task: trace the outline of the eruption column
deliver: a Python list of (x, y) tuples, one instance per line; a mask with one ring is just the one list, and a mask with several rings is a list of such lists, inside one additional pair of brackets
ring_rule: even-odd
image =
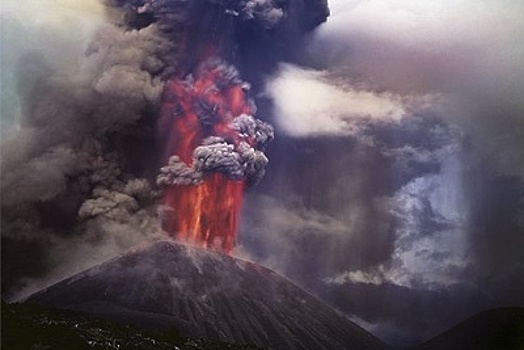
[(230, 252), (234, 247), (237, 215), (241, 206), (244, 189), (256, 183), (264, 174), (264, 169), (268, 161), (263, 152), (266, 145), (273, 137), (273, 130), (271, 126), (253, 117), (255, 106), (247, 97), (249, 86), (240, 79), (235, 68), (212, 56), (228, 57), (260, 72), (252, 77), (259, 78), (279, 61), (294, 57), (293, 48), (299, 47), (303, 35), (325, 21), (329, 13), (326, 0), (103, 0), (107, 5), (121, 10), (121, 16), (115, 16), (130, 30), (129, 37), (133, 38), (136, 31), (152, 35), (149, 44), (159, 50), (144, 65), (163, 78), (171, 74), (197, 65), (188, 76), (171, 77), (165, 84), (161, 111), (157, 126), (162, 145), (164, 166), (160, 170), (157, 181), (164, 191), (163, 204), (166, 209), (163, 225), (169, 235), (204, 246)]
[(264, 168), (268, 161), (264, 154), (260, 151), (273, 137), (273, 131), (271, 126), (252, 117), (255, 112), (255, 104), (247, 98), (248, 85), (239, 79), (237, 70), (214, 57), (201, 63), (193, 75), (189, 75), (185, 79), (173, 78), (167, 84), (164, 92), (162, 109), (159, 121), (159, 130), (165, 143), (164, 156), (168, 164), (161, 169), (157, 181), (159, 185), (165, 187), (163, 203), (167, 209), (163, 225), (169, 235), (189, 242), (229, 253), (235, 245), (235, 239), (237, 218), (242, 204), (243, 192), (246, 186), (255, 183), (263, 176)]

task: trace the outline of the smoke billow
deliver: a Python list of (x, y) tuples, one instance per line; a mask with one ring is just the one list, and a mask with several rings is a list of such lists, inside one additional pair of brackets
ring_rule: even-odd
[[(68, 23), (57, 22), (53, 6), (66, 6), (63, 0), (53, 0), (50, 6), (27, 2), (41, 30), (34, 29), (25, 18), (2, 13), (2, 132), (2, 294), (7, 298), (21, 295), (122, 252), (134, 244), (162, 237), (158, 216), (173, 214), (174, 208), (157, 212), (157, 205), (166, 190), (178, 186), (182, 194), (207, 180), (261, 184), (246, 197), (238, 252), (281, 271), (390, 342), (405, 346), (426, 338), (481, 309), (508, 304), (522, 306), (523, 227), (523, 105), (522, 4), (516, 0), (490, 1), (331, 0), (332, 18), (311, 35), (304, 35), (325, 21), (329, 13), (326, 0), (104, 0), (105, 6), (74, 2), (83, 12), (67, 9)], [(183, 154), (174, 154), (166, 144), (172, 124), (182, 119), (183, 107), (189, 109), (201, 132)], [(215, 93), (233, 91), (228, 98), (242, 104), (217, 125), (217, 114), (223, 113)], [(256, 96), (260, 113), (273, 122), (279, 137), (266, 149), (274, 134), (270, 125), (255, 118), (256, 107), (248, 96)], [(202, 67), (218, 73), (198, 91), (193, 88)], [(181, 94), (170, 93), (172, 87), (192, 94), (185, 105)], [(201, 205), (213, 208), (227, 201), (219, 200)], [(227, 188), (237, 195), (244, 190), (243, 185)], [(261, 179), (266, 165), (272, 180)], [(6, 8), (21, 11), (13, 1)]]
[[(272, 126), (248, 114), (242, 113), (237, 116), (232, 115), (238, 107), (232, 106), (238, 101), (222, 101), (216, 96), (222, 93), (227, 94), (234, 90), (244, 92), (249, 91), (250, 86), (239, 78), (239, 73), (235, 68), (217, 59), (207, 59), (194, 76), (190, 75), (175, 87), (182, 86), (179, 96), (170, 98), (178, 99), (167, 119), (185, 118), (187, 114), (195, 113), (203, 132), (210, 134), (193, 151), (190, 165), (186, 164), (176, 153), (168, 159), (168, 165), (161, 168), (157, 181), (158, 186), (183, 185), (197, 185), (202, 183), (206, 174), (213, 172), (219, 172), (232, 180), (244, 180), (250, 185), (255, 184), (263, 177), (268, 160), (263, 151), (268, 143), (274, 138), (274, 132)], [(255, 103), (251, 99), (240, 103), (240, 109), (244, 108), (254, 113), (256, 109)], [(199, 82), (207, 80), (206, 85), (200, 86)], [(175, 128), (182, 128), (175, 123)], [(181, 135), (188, 138), (192, 135)], [(167, 120), (161, 125), (171, 122)]]
[[(120, 253), (135, 244), (161, 237), (156, 206), (163, 190), (156, 185), (157, 172), (164, 160), (159, 153), (157, 122), (166, 83), (171, 77), (189, 77), (204, 55), (217, 56), (236, 65), (242, 76), (255, 77), (254, 82), (260, 83), (262, 74), (275, 68), (277, 61), (289, 56), (292, 51), (278, 50), (279, 46), (292, 47), (301, 44), (301, 35), (325, 20), (328, 13), (325, 1), (203, 1), (134, 1), (106, 0), (103, 6), (96, 6), (96, 27), (84, 32), (79, 42), (70, 42), (59, 27), (43, 22), (44, 31), (37, 33), (28, 23), (12, 20), (8, 26), (11, 34), (1, 37), (14, 50), (1, 54), (9, 58), (7, 70), (2, 69), (2, 82), (8, 82), (7, 92), (17, 98), (9, 99), (2, 93), (2, 253), (3, 257), (2, 292), (5, 298), (17, 297)], [(239, 136), (239, 140), (208, 138), (194, 152), (195, 161), (190, 168), (174, 156), (160, 172), (158, 184), (197, 183), (209, 172), (222, 172), (233, 178), (245, 177), (250, 185), (259, 182), (268, 161), (261, 151), (274, 134), (269, 125), (247, 114), (237, 116), (230, 125)], [(213, 112), (204, 102), (196, 108), (204, 126)], [(222, 85), (239, 79), (236, 69), (224, 68)], [(28, 46), (13, 44), (23, 31), (29, 39)], [(42, 18), (55, 18), (51, 8), (46, 8)], [(77, 59), (63, 60), (58, 53)], [(218, 43), (212, 50), (208, 45), (209, 41)], [(41, 34), (46, 40), (34, 40)], [(66, 6), (57, 1), (55, 6)], [(26, 260), (21, 255), (32, 255)], [(3, 17), (12, 19), (6, 12)]]
[[(156, 237), (158, 233), (154, 218), (155, 211), (152, 205), (155, 193), (148, 184), (146, 167), (134, 161), (133, 157), (149, 152), (153, 143), (152, 135), (148, 131), (157, 108), (163, 85), (159, 75), (166, 65), (162, 60), (162, 50), (170, 46), (153, 27), (138, 31), (127, 31), (106, 23), (94, 36), (81, 63), (75, 65), (74, 73), (51, 68), (46, 59), (29, 53), (20, 57), (18, 83), (21, 92), (22, 116), (18, 128), (4, 138), (2, 148), (2, 231), (4, 263), (3, 287), (12, 292), (19, 287), (20, 277), (38, 277), (42, 272), (33, 263), (52, 269), (54, 265), (70, 265), (74, 271), (84, 267), (81, 263), (70, 264), (67, 259), (76, 259), (72, 255), (64, 256), (62, 248), (65, 244), (71, 251), (102, 250), (102, 246), (115, 238), (114, 231), (134, 231), (133, 227), (142, 227), (140, 235), (120, 236), (113, 252), (99, 258), (106, 258), (150, 237)], [(37, 248), (41, 261), (22, 263), (10, 254), (14, 246), (27, 247), (29, 252)], [(126, 146), (130, 143), (140, 145), (134, 149)]]
[[(524, 187), (522, 146), (523, 112), (521, 100), (524, 56), (519, 38), (524, 34), (524, 27), (517, 13), (523, 13), (522, 3), (513, 0), (496, 3), (489, 1), (434, 2), (428, 1), (343, 1), (331, 0), (332, 17), (313, 34), (306, 52), (295, 64), (284, 64), (267, 80), (266, 93), (272, 98), (280, 153), (270, 153), (272, 182), (263, 184), (263, 195), (249, 196), (243, 228), (243, 248), (250, 254), (285, 273), (346, 312), (387, 341), (400, 346), (412, 345), (448, 328), (455, 322), (483, 309), (504, 305), (522, 305), (523, 286), (518, 275), (522, 274), (523, 258), (522, 191)], [(268, 225), (264, 224), (271, 217), (277, 218)], [(254, 228), (257, 236), (248, 236)]]
[(241, 143), (238, 147), (239, 151), (235, 151), (235, 146), (226, 142), (223, 138), (217, 137), (211, 137), (203, 140), (203, 144), (195, 149), (192, 163), (194, 168), (188, 166), (175, 155), (170, 158), (168, 166), (161, 168), (161, 173), (156, 180), (159, 185), (188, 184), (196, 184), (201, 183), (206, 172), (221, 172), (229, 178), (233, 180), (241, 180), (245, 179), (250, 183), (254, 183), (263, 177), (264, 169), (268, 162), (267, 157), (261, 152), (255, 150), (245, 142)]

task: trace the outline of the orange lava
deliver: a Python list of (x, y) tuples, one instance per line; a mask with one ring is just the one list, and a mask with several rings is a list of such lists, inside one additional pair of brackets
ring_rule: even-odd
[(214, 173), (209, 175), (202, 184), (195, 186), (170, 186), (166, 191), (164, 204), (174, 210), (169, 212), (164, 223), (164, 229), (170, 234), (181, 240), (228, 253), (234, 248), (237, 225), (237, 219), (242, 203), (244, 187), (243, 181), (233, 181), (228, 179), (220, 173)]
[[(254, 113), (241, 83), (227, 80), (219, 65), (210, 65), (202, 64), (195, 72), (192, 79), (183, 79), (173, 78), (166, 84), (158, 127), (164, 139), (164, 161), (173, 155), (177, 155), (188, 165), (192, 164), (193, 150), (201, 144), (203, 139), (209, 136), (219, 136), (237, 145), (242, 138), (230, 125), (232, 119), (242, 114), (250, 114)], [(170, 236), (194, 244), (229, 253), (234, 248), (236, 240), (237, 219), (241, 208), (245, 184), (243, 180), (231, 180), (219, 173), (209, 173), (204, 179), (203, 183), (196, 185), (172, 185), (166, 188), (163, 203), (168, 209), (162, 226)], [(203, 106), (209, 110), (210, 119), (203, 122), (198, 118), (198, 106)], [(253, 140), (244, 140), (252, 144)]]

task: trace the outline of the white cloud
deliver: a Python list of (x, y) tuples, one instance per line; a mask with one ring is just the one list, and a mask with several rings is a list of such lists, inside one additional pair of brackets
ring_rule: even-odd
[(338, 64), (349, 64), (354, 72), (369, 79), (375, 79), (392, 91), (419, 91), (423, 90), (464, 94), (493, 93), (497, 95), (520, 96), (524, 88), (524, 43), (521, 39), (524, 35), (524, 22), (521, 17), (524, 12), (524, 2), (517, 0), (494, 1), (490, 0), (446, 0), (442, 1), (398, 0), (331, 0), (332, 16), (317, 33), (312, 49), (320, 60)]
[(328, 66), (330, 70), (346, 67), (347, 74), (370, 83), (392, 94), (437, 94), (443, 97), (434, 107), (440, 111), (441, 116), (465, 131), (477, 150), (491, 160), (492, 164), (507, 174), (524, 176), (524, 148), (522, 135), (524, 128), (524, 40), (523, 2), (519, 0), (446, 0), (442, 1), (416, 0), (330, 0), (332, 16), (316, 33), (310, 48), (313, 61), (320, 66)]
[(1, 111), (0, 126), (0, 132), (2, 136), (7, 135), (17, 128), (22, 113), (18, 77), (21, 72), (21, 65), (29, 58), (36, 59), (47, 67), (74, 76), (80, 76), (79, 71), (85, 57), (85, 51), (88, 43), (97, 29), (104, 21), (104, 7), (100, 1), (94, 0), (26, 0), (22, 1), (12, 0), (7, 0), (2, 2), (0, 10), (1, 35), (0, 40), (1, 81), (0, 106)]
[(390, 120), (397, 121), (405, 114), (405, 108), (399, 96), (386, 93), (381, 94), (356, 88), (349, 85), (344, 86), (336, 83), (324, 72), (309, 70), (289, 64), (282, 64), (278, 74), (267, 82), (267, 93), (273, 99), (276, 109), (277, 122), (282, 130), (293, 136), (350, 134), (354, 133), (356, 125), (351, 123), (361, 120)]
[(104, 11), (104, 7), (100, 1), (96, 0), (26, 0), (22, 1), (12, 0), (6, 0), (2, 2), (2, 7), (0, 14), (15, 17), (22, 22), (30, 24), (33, 26), (45, 26), (52, 25), (58, 28), (62, 27), (65, 30), (71, 26), (87, 28), (100, 23)]
[(380, 265), (379, 267), (368, 271), (357, 270), (351, 271), (347, 271), (339, 274), (331, 278), (327, 278), (323, 281), (329, 284), (339, 284), (337, 285), (348, 283), (360, 283), (376, 285), (381, 285), (388, 281), (385, 276), (385, 269), (384, 265)]

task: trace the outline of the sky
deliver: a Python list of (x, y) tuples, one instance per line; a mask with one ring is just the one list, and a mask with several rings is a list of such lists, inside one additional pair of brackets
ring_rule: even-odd
[[(273, 71), (265, 72), (256, 96), (262, 115), (274, 124), (277, 138), (267, 150), (270, 160), (265, 179), (246, 195), (236, 255), (255, 260), (281, 272), (390, 344), (411, 345), (437, 334), (476, 312), (499, 306), (524, 306), (524, 203), (524, 43), (523, 4), (517, 0), (444, 0), (329, 0), (331, 16), (303, 41), (298, 57), (280, 62)], [(156, 63), (148, 61), (159, 42), (152, 32), (127, 36), (105, 27), (104, 7), (96, 1), (65, 0), (25, 1), (4, 0), (0, 14), (2, 18), (1, 114), (3, 198), (10, 212), (26, 205), (25, 200), (50, 201), (59, 198), (75, 201), (74, 196), (55, 197), (70, 187), (66, 179), (81, 171), (65, 149), (56, 149), (55, 144), (66, 145), (79, 134), (78, 125), (106, 131), (113, 125), (126, 126), (126, 118), (158, 95), (160, 83), (153, 79)], [(114, 205), (124, 209), (89, 222), (75, 234), (53, 233), (42, 243), (39, 238), (27, 238), (46, 257), (48, 269), (26, 274), (26, 285), (34, 289), (120, 253), (138, 243), (159, 237), (135, 231), (126, 237), (128, 226), (117, 220), (134, 220), (130, 226), (150, 228), (146, 211), (135, 212), (130, 197), (139, 198), (137, 182), (127, 182), (125, 189), (93, 194), (88, 204)], [(70, 106), (63, 89), (44, 95), (43, 102), (58, 100), (28, 122), (26, 113), (42, 108), (27, 101), (40, 93), (30, 88), (50, 75), (55, 83), (79, 87)], [(83, 118), (94, 114), (88, 106), (95, 101), (102, 106), (116, 99), (131, 110), (96, 108), (101, 118), (85, 124)], [(15, 242), (24, 231), (18, 222), (2, 230), (4, 242)], [(100, 101), (85, 92), (91, 89), (103, 95), (116, 88), (123, 94)], [(47, 126), (34, 134), (39, 125), (51, 122), (72, 127), (61, 133)], [(51, 152), (39, 155), (32, 144), (45, 144)], [(5, 259), (22, 260), (23, 249), (15, 250)], [(50, 229), (36, 223), (31, 221), (45, 235)], [(136, 199), (141, 208), (149, 201)], [(123, 45), (106, 45), (114, 39)], [(118, 70), (111, 62), (118, 56)], [(111, 162), (103, 171), (111, 172)]]

